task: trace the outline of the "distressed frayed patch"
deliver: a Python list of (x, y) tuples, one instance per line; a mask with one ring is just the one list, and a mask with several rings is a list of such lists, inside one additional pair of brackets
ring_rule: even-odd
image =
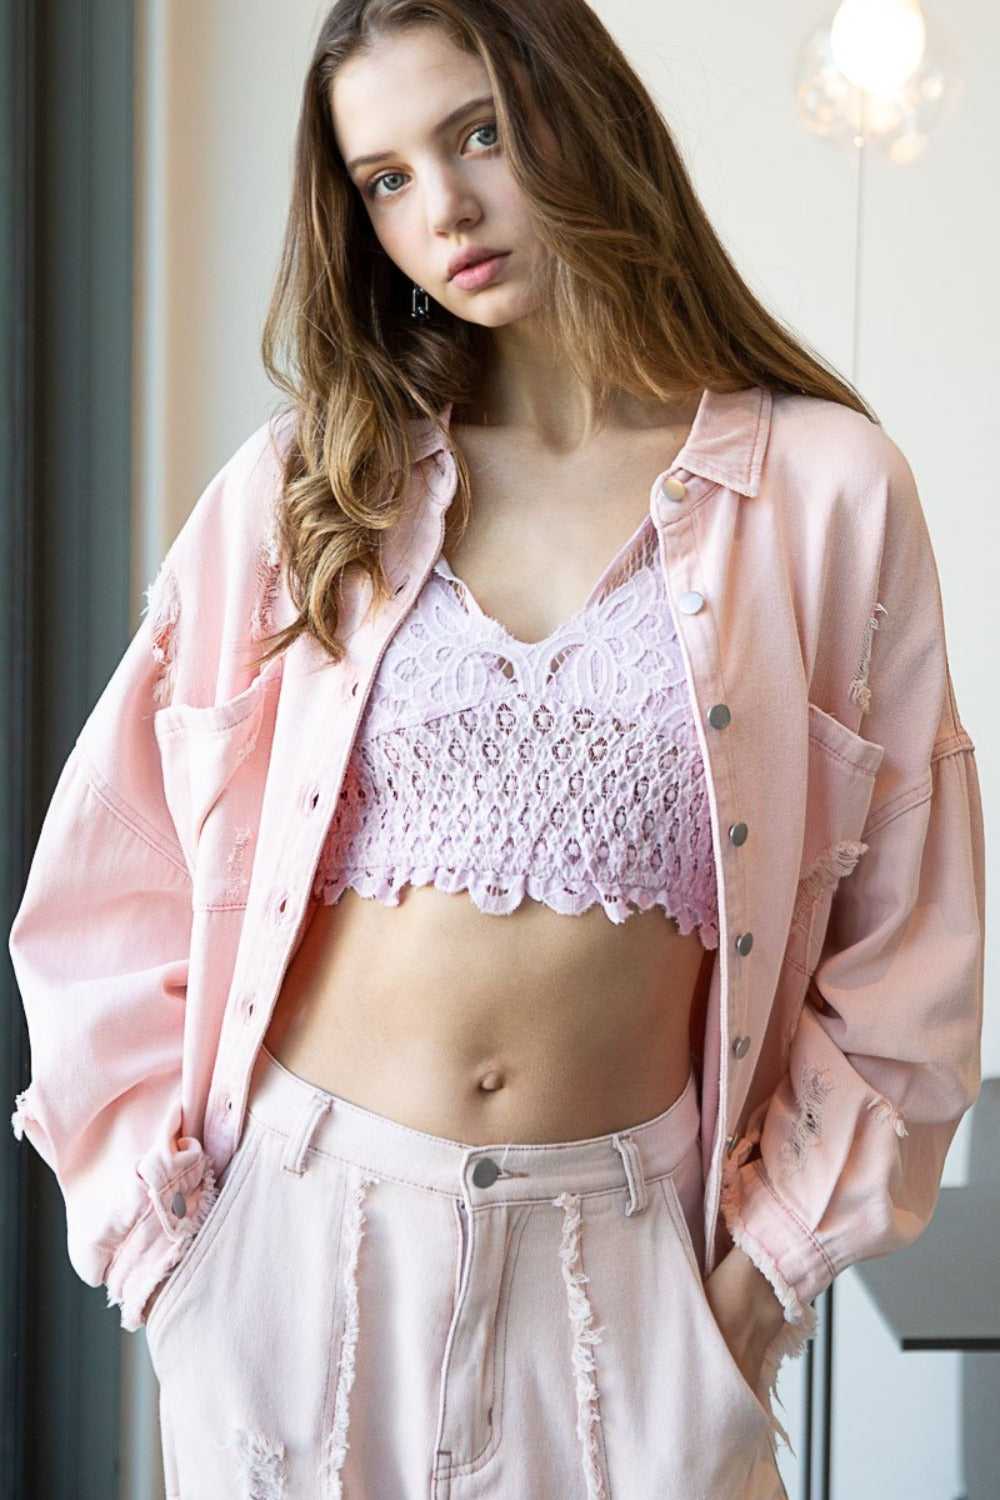
[(781, 1034), (781, 1059), (783, 1069), (787, 1069), (794, 1040), (798, 1029), (799, 1017), (797, 1014), (786, 1026)]
[(823, 1120), (824, 1103), (832, 1088), (826, 1071), (809, 1065), (801, 1068), (797, 1115), (792, 1123), (790, 1136), (780, 1149), (779, 1154), (783, 1177), (786, 1178), (801, 1169), (808, 1151), (820, 1138)]
[(23, 1139), (25, 1124), (29, 1118), (33, 1118), (27, 1104), (28, 1089), (16, 1096), (15, 1103), (15, 1109), (11, 1117), (11, 1125), (15, 1138), (19, 1142)]
[(245, 1500), (283, 1500), (286, 1495), (285, 1481), (286, 1473), (285, 1448), (281, 1442), (271, 1442), (259, 1434), (240, 1431), (238, 1435), (238, 1449), (242, 1463)]
[(887, 612), (882, 604), (876, 602), (873, 612), (866, 625), (861, 658), (855, 677), (851, 681), (849, 692), (850, 699), (860, 707), (863, 713), (868, 713), (871, 703), (871, 692), (868, 680), (875, 632), (879, 629), (879, 615), (885, 616)]
[(607, 1500), (601, 1463), (597, 1425), (600, 1421), (595, 1358), (591, 1347), (600, 1342), (603, 1328), (594, 1326), (592, 1309), (584, 1287), (588, 1280), (582, 1269), (580, 1196), (564, 1192), (552, 1202), (564, 1212), (560, 1250), (560, 1259), (573, 1334), (573, 1365), (577, 1403), (577, 1432), (582, 1448), (587, 1500)]
[(153, 697), (158, 706), (162, 707), (169, 703), (173, 694), (178, 631), (180, 619), (180, 597), (176, 574), (164, 565), (153, 584), (146, 591), (147, 611), (150, 621), (151, 651), (159, 669), (154, 686)]
[(227, 859), (226, 868), (227, 877), (225, 894), (228, 901), (234, 902), (239, 900), (248, 883), (247, 857), (252, 837), (252, 828), (248, 826), (240, 826), (235, 830), (232, 848)]
[(380, 1181), (377, 1177), (364, 1175), (359, 1178), (346, 1209), (343, 1232), (345, 1241), (344, 1268), (344, 1290), (345, 1312), (335, 1397), (333, 1427), (326, 1443), (323, 1463), (324, 1493), (328, 1500), (342, 1500), (343, 1493), (341, 1472), (348, 1452), (349, 1400), (355, 1377), (355, 1359), (359, 1328), (359, 1311), (357, 1281), (357, 1269), (359, 1250), (364, 1231), (363, 1205), (367, 1189)]
[(274, 617), (281, 580), (281, 557), (280, 544), (276, 533), (272, 533), (261, 545), (256, 562), (255, 594), (251, 617), (251, 636), (256, 641), (261, 641), (272, 633), (274, 626)]
[(866, 1106), (868, 1111), (874, 1114), (876, 1118), (890, 1125), (897, 1137), (904, 1138), (908, 1136), (908, 1132), (901, 1114), (892, 1103), (883, 1096), (877, 1095), (870, 1100)]
[(853, 871), (862, 855), (868, 851), (868, 845), (857, 841), (841, 841), (825, 848), (809, 866), (800, 878), (791, 924), (792, 928), (807, 931), (812, 910), (827, 892), (836, 886), (841, 879)]

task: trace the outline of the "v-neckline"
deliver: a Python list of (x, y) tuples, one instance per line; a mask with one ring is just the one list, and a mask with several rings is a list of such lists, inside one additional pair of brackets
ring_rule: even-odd
[(516, 636), (498, 619), (484, 610), (464, 579), (455, 573), (442, 551), (434, 565), (435, 570), (444, 578), (460, 585), (466, 597), (478, 616), (489, 622), (501, 632), (504, 637), (523, 649), (534, 649), (544, 646), (553, 641), (566, 629), (601, 601), (601, 594), (607, 582), (624, 559), (636, 546), (641, 535), (647, 527), (653, 524), (648, 510), (627, 540), (621, 546), (609, 562), (594, 585), (584, 603), (545, 636), (536, 641), (526, 641)]

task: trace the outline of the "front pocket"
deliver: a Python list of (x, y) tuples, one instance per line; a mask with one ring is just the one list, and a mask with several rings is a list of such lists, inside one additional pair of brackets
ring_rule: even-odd
[(178, 1303), (203, 1266), (223, 1223), (230, 1214), (257, 1154), (262, 1134), (252, 1117), (248, 1116), (243, 1135), (233, 1155), (220, 1176), (217, 1194), (202, 1225), (194, 1236), (184, 1256), (170, 1274), (144, 1326), (150, 1347), (162, 1334), (164, 1326), (177, 1310)]
[(861, 737), (811, 702), (808, 707), (809, 725), (807, 796), (799, 879), (786, 952), (787, 960), (806, 974), (812, 974), (818, 962), (838, 881), (851, 873), (866, 850), (861, 838), (885, 748)]
[(661, 1188), (679, 1240), (677, 1257), (683, 1268), (680, 1274), (685, 1278), (695, 1302), (696, 1314), (703, 1335), (699, 1345), (699, 1356), (718, 1363), (738, 1396), (741, 1405), (760, 1425), (770, 1425), (770, 1416), (757, 1394), (749, 1384), (732, 1354), (708, 1302), (697, 1257), (693, 1247), (686, 1219), (672, 1177), (668, 1175), (660, 1179)]
[(256, 843), (264, 781), (260, 758), (270, 755), (281, 675), (281, 660), (271, 661), (245, 691), (226, 703), (204, 707), (173, 705), (155, 713), (153, 724), (160, 755), (164, 793), (194, 886), (195, 907), (239, 907), (245, 904)]

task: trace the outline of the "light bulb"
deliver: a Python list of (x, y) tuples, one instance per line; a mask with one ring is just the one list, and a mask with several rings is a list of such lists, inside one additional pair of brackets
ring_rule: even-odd
[(849, 81), (868, 92), (877, 95), (894, 93), (915, 71), (923, 58), (926, 42), (925, 22), (917, 0), (843, 0), (834, 17), (831, 29), (831, 51), (838, 68)]
[(870, 92), (848, 80), (834, 58), (832, 48), (832, 23), (843, 6), (805, 40), (797, 63), (796, 97), (798, 112), (803, 124), (811, 131), (853, 153), (861, 144), (899, 166), (916, 160), (927, 149), (929, 137), (952, 113), (962, 93), (962, 75), (955, 49), (943, 27), (932, 12), (923, 10), (926, 44), (915, 70), (894, 91)]

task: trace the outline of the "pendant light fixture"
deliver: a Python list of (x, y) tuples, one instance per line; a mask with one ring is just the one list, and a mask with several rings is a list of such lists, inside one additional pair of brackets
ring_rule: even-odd
[(810, 34), (799, 53), (795, 99), (800, 120), (811, 132), (850, 150), (863, 144), (898, 166), (915, 160), (928, 148), (930, 133), (951, 114), (962, 92), (962, 79), (955, 50), (941, 23), (916, 0), (842, 0), (827, 20)]

